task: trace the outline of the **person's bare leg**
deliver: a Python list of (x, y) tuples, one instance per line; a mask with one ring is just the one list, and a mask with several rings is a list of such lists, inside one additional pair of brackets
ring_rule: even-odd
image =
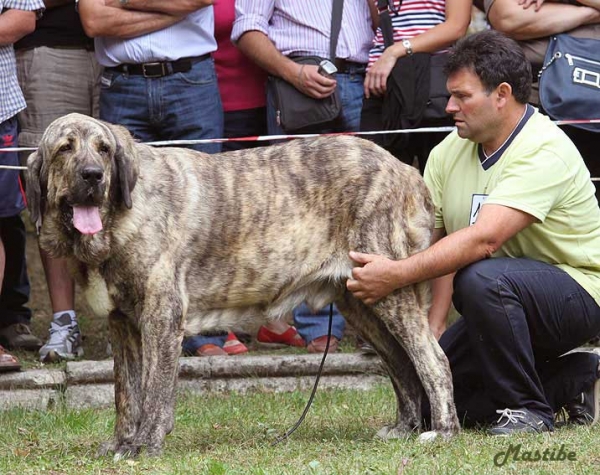
[(53, 319), (50, 325), (50, 337), (40, 350), (40, 360), (45, 362), (78, 357), (83, 355), (82, 341), (74, 308), (74, 300), (75, 292), (74, 281), (69, 273), (66, 259), (60, 259), (52, 258), (40, 248), (40, 254), (46, 278), (53, 314)]
[(290, 327), (290, 325), (283, 319), (279, 319), (271, 321), (263, 326), (267, 328), (272, 332), (278, 334), (282, 334), (287, 331)]
[(74, 281), (69, 273), (66, 259), (62, 258), (53, 258), (49, 256), (40, 248), (40, 254), (46, 278), (53, 313), (57, 313), (69, 310), (74, 310)]

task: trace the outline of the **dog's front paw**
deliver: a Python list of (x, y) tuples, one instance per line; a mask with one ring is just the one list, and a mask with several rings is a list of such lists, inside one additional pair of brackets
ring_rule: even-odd
[(115, 462), (125, 459), (129, 459), (137, 457), (140, 453), (142, 446), (134, 444), (122, 444), (115, 447), (114, 451), (114, 456), (113, 458)]
[(407, 430), (400, 427), (389, 425), (383, 427), (376, 433), (375, 438), (384, 439), (382, 440), (400, 439), (407, 438), (412, 432), (411, 430)]
[(110, 453), (114, 453), (116, 449), (116, 441), (113, 439), (110, 440), (105, 442), (101, 444), (100, 445), (96, 453), (97, 458), (98, 457), (102, 457), (106, 456)]
[(147, 455), (152, 457), (161, 455), (163, 451), (162, 446), (150, 445), (148, 447), (147, 445), (146, 453)]

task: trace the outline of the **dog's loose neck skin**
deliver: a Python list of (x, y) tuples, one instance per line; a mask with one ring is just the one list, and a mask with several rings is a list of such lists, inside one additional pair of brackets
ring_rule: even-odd
[(61, 211), (57, 209), (48, 210), (46, 218), (51, 218), (44, 220), (40, 236), (40, 246), (53, 257), (61, 257), (72, 258), (80, 262), (93, 267), (98, 267), (105, 261), (110, 258), (110, 253), (112, 237), (108, 227), (93, 235), (83, 235), (74, 229), (69, 217), (62, 215)]

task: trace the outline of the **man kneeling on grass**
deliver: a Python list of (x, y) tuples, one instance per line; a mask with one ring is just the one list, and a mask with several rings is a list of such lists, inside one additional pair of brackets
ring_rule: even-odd
[[(594, 424), (600, 416), (600, 355), (589, 352), (567, 353), (600, 333), (600, 212), (588, 171), (575, 146), (557, 126), (527, 103), (531, 86), (531, 68), (518, 44), (495, 31), (485, 31), (465, 38), (454, 47), (447, 65), (449, 98), (447, 112), (453, 115), (457, 128), (431, 154), (424, 174), (436, 208), (433, 245), (425, 251), (397, 262), (381, 256), (351, 253), (351, 258), (362, 266), (353, 269), (353, 278), (348, 280), (347, 288), (369, 305), (398, 288), (429, 279), (433, 279), (433, 303), (429, 316), (430, 326), (451, 363), (458, 416), (466, 426), (492, 423), (490, 434), (505, 435), (520, 432), (542, 432), (554, 429), (554, 414), (564, 407), (572, 423)], [(451, 300), (462, 317), (445, 331)]]

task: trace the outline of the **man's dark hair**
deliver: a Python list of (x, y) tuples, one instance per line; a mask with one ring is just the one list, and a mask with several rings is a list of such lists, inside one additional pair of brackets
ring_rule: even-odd
[(466, 37), (459, 41), (451, 51), (444, 69), (448, 76), (463, 69), (469, 69), (477, 75), (488, 93), (492, 92), (498, 85), (504, 82), (508, 83), (512, 88), (513, 95), (518, 102), (524, 104), (528, 102), (531, 88), (532, 78), (531, 66), (518, 43), (495, 30), (486, 30)]

